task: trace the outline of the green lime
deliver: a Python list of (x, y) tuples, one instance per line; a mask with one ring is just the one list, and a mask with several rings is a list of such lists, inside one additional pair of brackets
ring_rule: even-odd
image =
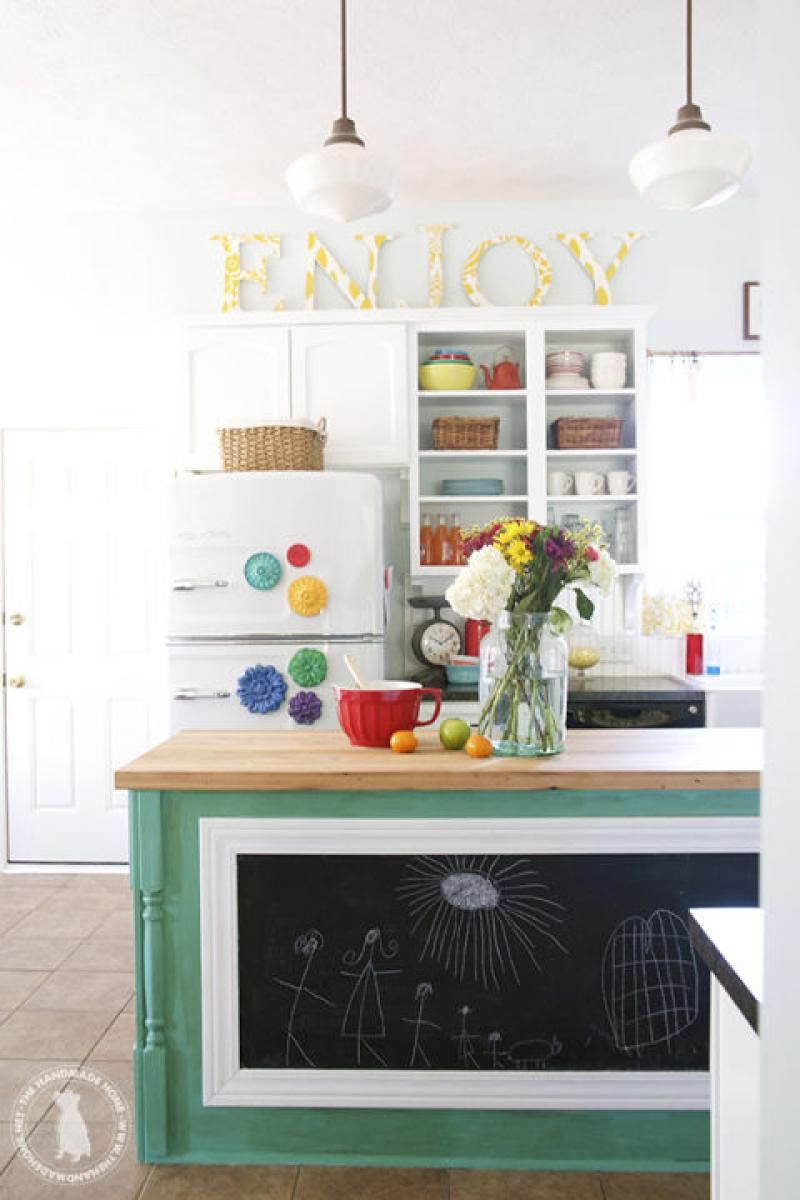
[(459, 750), (464, 747), (471, 734), (470, 726), (464, 720), (456, 718), (448, 718), (439, 726), (439, 739), (444, 748), (450, 750)]

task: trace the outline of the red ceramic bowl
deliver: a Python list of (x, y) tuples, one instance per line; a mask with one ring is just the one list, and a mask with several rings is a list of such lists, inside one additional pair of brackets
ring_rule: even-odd
[[(388, 747), (392, 733), (397, 731), (432, 724), (438, 717), (441, 705), (441, 689), (423, 688), (419, 684), (402, 681), (388, 681), (374, 684), (364, 689), (333, 686), (339, 724), (353, 745), (375, 747)], [(425, 697), (434, 701), (434, 712), (428, 720), (419, 720), (420, 704)]]

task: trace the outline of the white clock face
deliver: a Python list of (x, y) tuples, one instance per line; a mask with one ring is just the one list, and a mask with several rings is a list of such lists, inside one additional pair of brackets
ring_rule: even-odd
[(433, 665), (444, 665), (460, 652), (460, 636), (457, 630), (451, 625), (445, 622), (433, 622), (424, 631), (420, 640), (420, 649), (425, 659)]

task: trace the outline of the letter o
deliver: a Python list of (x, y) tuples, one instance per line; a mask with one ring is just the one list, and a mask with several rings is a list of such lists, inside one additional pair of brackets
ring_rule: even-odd
[(485, 252), (494, 246), (505, 243), (512, 243), (518, 245), (530, 259), (536, 272), (537, 285), (526, 306), (535, 306), (541, 303), (549, 290), (552, 279), (552, 270), (549, 259), (542, 250), (522, 236), (509, 234), (500, 234), (478, 244), (465, 260), (462, 275), (462, 282), (465, 293), (472, 304), (478, 306), (492, 306), (479, 287), (478, 274), (480, 261)]

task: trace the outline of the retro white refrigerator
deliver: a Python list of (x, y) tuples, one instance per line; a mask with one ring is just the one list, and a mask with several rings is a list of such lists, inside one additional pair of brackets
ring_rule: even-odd
[(171, 729), (251, 729), (278, 730), (337, 727), (331, 685), (351, 682), (342, 658), (352, 654), (368, 680), (383, 677), (384, 607), (381, 488), (376, 477), (342, 472), (234, 472), (180, 475), (172, 485), (169, 521), (170, 570), (169, 655)]

